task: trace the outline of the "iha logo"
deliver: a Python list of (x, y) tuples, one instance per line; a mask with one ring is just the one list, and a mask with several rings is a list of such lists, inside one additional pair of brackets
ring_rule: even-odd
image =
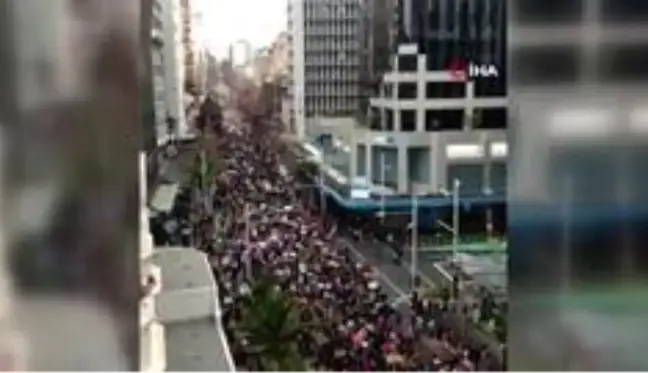
[(451, 77), (452, 81), (463, 82), (468, 79), (485, 78), (499, 77), (499, 72), (496, 66), (491, 64), (476, 64), (472, 62), (467, 62), (464, 60), (456, 59), (451, 61), (448, 66), (447, 70)]
[(457, 59), (453, 59), (450, 63), (447, 68), (448, 72), (450, 74), (452, 81), (465, 81), (467, 78), (467, 63), (463, 60)]

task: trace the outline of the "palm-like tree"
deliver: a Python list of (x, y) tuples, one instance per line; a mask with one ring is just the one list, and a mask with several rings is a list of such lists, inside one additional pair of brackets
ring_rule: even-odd
[(306, 370), (307, 364), (304, 358), (300, 355), (298, 347), (302, 337), (308, 329), (301, 320), (301, 310), (288, 296), (275, 288), (270, 281), (258, 281), (253, 288), (249, 297), (244, 301), (241, 322), (239, 326), (243, 337), (247, 339), (246, 353), (257, 358), (262, 370), (273, 371), (301, 371)]

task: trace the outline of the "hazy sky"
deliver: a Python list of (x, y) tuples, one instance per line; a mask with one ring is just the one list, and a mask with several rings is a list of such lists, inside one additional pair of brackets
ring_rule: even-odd
[(253, 48), (269, 45), (280, 32), (286, 29), (286, 0), (194, 0), (198, 9), (202, 10), (203, 22), (201, 33), (209, 49), (218, 57), (223, 57), (227, 56), (229, 44), (240, 39), (246, 39), (250, 41)]

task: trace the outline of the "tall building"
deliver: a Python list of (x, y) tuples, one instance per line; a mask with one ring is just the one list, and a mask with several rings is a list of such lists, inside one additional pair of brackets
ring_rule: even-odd
[(190, 89), (195, 90), (198, 86), (198, 82), (196, 82), (196, 63), (198, 58), (197, 54), (197, 33), (194, 14), (195, 10), (193, 6), (193, 0), (180, 0), (181, 4), (182, 34), (182, 42), (184, 50), (185, 83), (185, 90)]
[[(420, 52), (426, 55), (426, 71), (442, 71), (458, 60), (481, 65), (493, 64), (501, 71), (507, 71), (507, 45), (506, 0), (467, 1), (445, 0), (399, 0), (398, 15), (397, 39), (399, 43), (416, 43)], [(501, 73), (497, 79), (474, 79), (475, 97), (497, 97), (506, 96), (507, 74)], [(400, 57), (403, 61), (402, 68), (416, 68), (412, 57)], [(440, 85), (438, 89), (441, 98), (444, 86)]]
[(395, 49), (397, 32), (396, 31), (398, 0), (375, 0), (366, 2), (366, 29), (365, 33), (366, 53), (366, 64), (367, 68), (363, 77), (364, 86), (367, 97), (374, 96), (378, 93), (378, 87), (384, 73), (391, 69), (391, 55)]
[(219, 70), (218, 62), (215, 56), (208, 52), (206, 58), (207, 58), (206, 69), (207, 71), (206, 84), (209, 89), (211, 89), (217, 85), (219, 78), (219, 74), (218, 70)]
[(153, 89), (155, 112), (155, 138), (158, 146), (167, 142), (170, 137), (177, 138), (184, 138), (189, 133), (182, 101), (183, 95), (183, 77), (184, 73), (183, 58), (183, 50), (181, 42), (181, 9), (179, 0), (154, 0), (152, 18), (152, 45), (151, 50)]
[(333, 0), (324, 2), (315, 0), (288, 0), (288, 28), (290, 35), (292, 59), (291, 71), (292, 79), (289, 90), (293, 103), (294, 123), (298, 136), (303, 137), (312, 133), (312, 127), (318, 117), (348, 117), (353, 115), (359, 110), (360, 94), (360, 84), (362, 64), (364, 20), (363, 1), (357, 0)]
[(279, 79), (287, 76), (289, 72), (290, 56), (289, 51), (290, 53), (289, 34), (286, 32), (281, 32), (268, 49), (269, 63), (267, 74), (269, 80), (274, 80)]
[(645, 66), (642, 52), (648, 42), (645, 23), (647, 10), (645, 3), (634, 1), (620, 3), (608, 0), (581, 0), (562, 3), (556, 0), (540, 5), (528, 0), (513, 2), (511, 6), (511, 56), (516, 62), (516, 68), (512, 70), (512, 77), (517, 85), (528, 87), (536, 87), (563, 86), (597, 81), (602, 83), (623, 84), (637, 81), (637, 75), (647, 75), (639, 66)]
[[(398, 194), (435, 194), (452, 188), (453, 180), (460, 179), (463, 192), (492, 194), (503, 190), (506, 183), (506, 130), (507, 111), (506, 80), (506, 9), (504, 0), (463, 1), (447, 0), (400, 0), (397, 7), (397, 18), (394, 26), (397, 45), (391, 58), (391, 70), (383, 75), (380, 95), (370, 100), (371, 111), (369, 129), (356, 131), (355, 138), (357, 148), (351, 163), (351, 174), (390, 188)], [(489, 76), (475, 76), (471, 66), (488, 67)], [(453, 64), (460, 66), (461, 77), (457, 79), (457, 69)]]
[(167, 102), (166, 98), (167, 86), (166, 62), (165, 47), (165, 35), (164, 31), (165, 21), (165, 0), (153, 0), (152, 24), (151, 37), (152, 42), (151, 49), (152, 76), (155, 124), (155, 133), (156, 145), (159, 146), (166, 143), (171, 132), (167, 125)]
[[(203, 41), (198, 37), (198, 33), (195, 31), (193, 41), (193, 49), (194, 57), (193, 66), (194, 74), (192, 78), (194, 82), (199, 94), (204, 94), (207, 89), (206, 83), (207, 73), (207, 55), (208, 51)], [(196, 30), (201, 30), (203, 27), (203, 14), (198, 11), (193, 11), (192, 16), (192, 27)]]
[(186, 118), (183, 103), (183, 94), (184, 90), (183, 83), (185, 79), (184, 74), (184, 66), (183, 62), (184, 54), (184, 49), (182, 43), (182, 8), (179, 0), (164, 0), (164, 31), (163, 31), (165, 42), (164, 48), (165, 52), (165, 65), (167, 112), (168, 117), (176, 125), (172, 130), (174, 135), (178, 138), (184, 138), (189, 135), (190, 130)]

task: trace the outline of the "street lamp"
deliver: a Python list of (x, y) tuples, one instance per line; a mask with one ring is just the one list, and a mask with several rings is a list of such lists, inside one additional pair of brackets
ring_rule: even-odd
[(446, 191), (443, 192), (445, 196), (452, 195), (452, 226), (448, 226), (444, 221), (438, 220), (436, 222), (440, 227), (449, 232), (453, 235), (452, 246), (452, 253), (453, 261), (458, 260), (459, 241), (460, 221), (459, 217), (460, 217), (459, 205), (460, 199), (460, 187), (461, 183), (459, 179), (455, 178), (453, 181), (453, 188), (451, 194)]
[(326, 211), (326, 196), (324, 188), (325, 183), (324, 179), (325, 173), (324, 167), (328, 166), (326, 165), (327, 154), (323, 149), (322, 156), (322, 163), (319, 167), (319, 184), (320, 206), (320, 212), (321, 218), (324, 218)]
[(416, 289), (418, 276), (418, 242), (419, 244), (418, 229), (419, 224), (418, 221), (418, 196), (412, 193), (411, 207), (412, 205), (410, 226), (411, 234), (411, 242), (410, 246), (411, 250), (411, 260), (410, 264), (411, 266), (410, 270), (411, 280), (411, 290), (413, 294)]
[(456, 261), (458, 259), (459, 235), (460, 231), (459, 206), (459, 192), (461, 183), (459, 179), (454, 179), (453, 184), (453, 201), (453, 229), (454, 229), (452, 246), (453, 244), (453, 257)]
[(383, 224), (385, 219), (386, 211), (385, 212), (386, 206), (386, 187), (385, 187), (387, 167), (386, 162), (386, 157), (384, 149), (382, 149), (380, 155), (381, 173), (380, 177), (381, 195), (381, 201), (380, 216), (382, 220)]

